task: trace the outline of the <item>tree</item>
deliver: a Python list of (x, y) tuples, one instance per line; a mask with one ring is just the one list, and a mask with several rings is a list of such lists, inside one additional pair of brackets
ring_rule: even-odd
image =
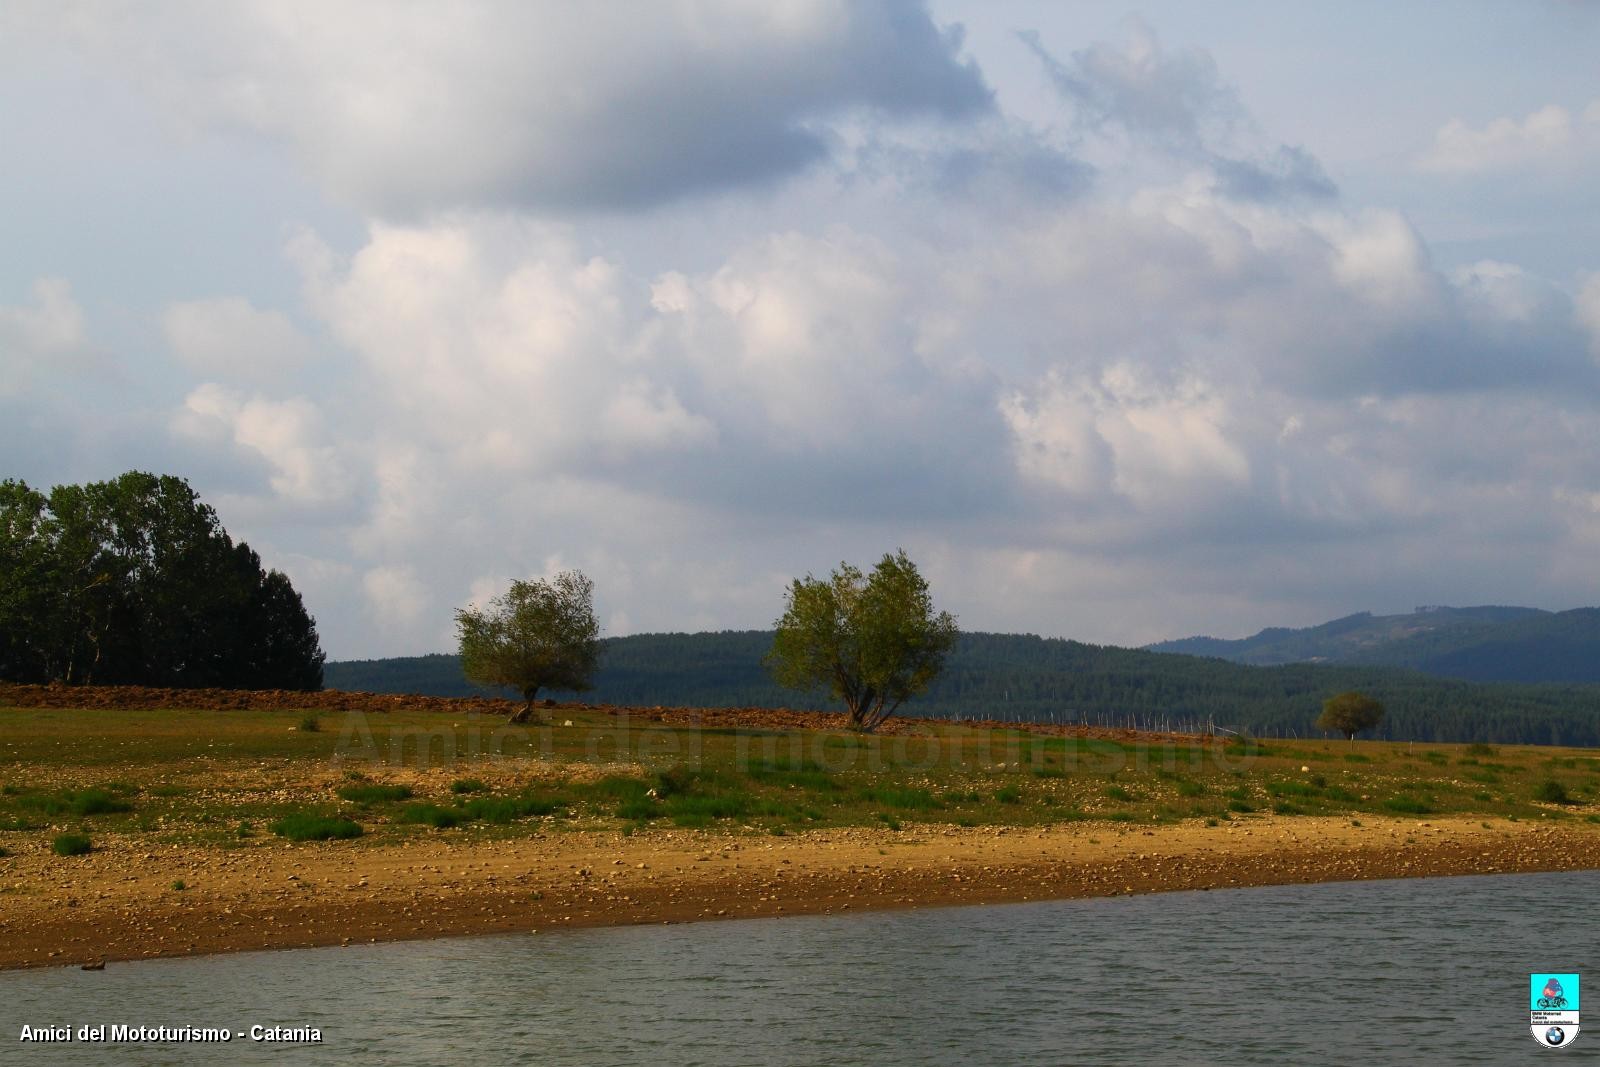
[(1384, 705), (1373, 697), (1354, 691), (1347, 691), (1324, 700), (1322, 712), (1316, 723), (1318, 729), (1342, 733), (1352, 743), (1356, 733), (1375, 727), (1383, 718), (1385, 711)]
[(925, 690), (940, 671), (959, 634), (953, 615), (934, 611), (927, 584), (903, 550), (884, 556), (869, 575), (845, 562), (826, 581), (810, 576), (792, 583), (766, 663), (778, 682), (787, 687), (806, 690), (825, 687), (848, 706), (851, 727), (867, 732), (877, 729), (908, 698)]
[(0, 482), (0, 678), (29, 682), (320, 689), (324, 658), (313, 621), (285, 576), (265, 569), (247, 543), (232, 541), (216, 516), (183, 479), (134, 471), (106, 482), (55, 486), (46, 497), (18, 481)]
[(544, 688), (584, 691), (593, 687), (589, 681), (597, 666), (599, 651), (599, 629), (592, 607), (593, 582), (578, 571), (566, 571), (549, 580), (513, 581), (508, 593), (492, 599), (484, 610), (467, 607), (456, 612), (461, 667), (469, 680), (483, 685), (512, 687), (521, 692), (525, 705), (510, 718), (513, 723), (525, 722), (531, 716), (537, 691)]

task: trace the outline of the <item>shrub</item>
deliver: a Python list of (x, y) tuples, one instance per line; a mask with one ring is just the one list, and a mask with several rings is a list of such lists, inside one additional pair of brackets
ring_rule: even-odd
[(55, 837), (52, 842), (52, 851), (59, 856), (75, 856), (84, 855), (90, 852), (93, 846), (89, 837), (80, 833), (63, 833)]
[(1186, 780), (1180, 780), (1176, 786), (1178, 794), (1185, 797), (1197, 797), (1206, 794), (1206, 788), (1202, 783)]
[(1119, 785), (1112, 785), (1106, 789), (1105, 794), (1108, 798), (1123, 802), (1133, 801), (1136, 797), (1130, 791)]
[(479, 779), (458, 779), (451, 783), (451, 792), (458, 795), (488, 792), (488, 786)]
[(1240, 813), (1252, 813), (1257, 809), (1241, 800), (1235, 799), (1229, 801), (1227, 807), (1229, 811)]
[(1485, 743), (1477, 742), (1468, 745), (1465, 750), (1470, 756), (1487, 757), (1492, 757), (1497, 755), (1497, 750), (1493, 747)]
[(1559, 782), (1554, 780), (1546, 780), (1537, 787), (1534, 793), (1534, 799), (1541, 802), (1560, 804), (1573, 803), (1566, 788)]
[(270, 825), (272, 832), (293, 841), (304, 841), (354, 838), (363, 835), (363, 827), (349, 819), (302, 812), (287, 815)]
[(1023, 798), (1019, 789), (1013, 786), (1007, 786), (998, 790), (995, 795), (995, 799), (1000, 803), (1005, 804), (1019, 804)]
[(1383, 802), (1383, 807), (1389, 810), (1401, 813), (1422, 815), (1432, 813), (1434, 809), (1422, 801), (1411, 797), (1400, 796), (1387, 799)]
[(186, 883), (180, 879), (172, 882), (171, 885), (172, 890), (177, 891), (183, 891), (187, 888)]
[(337, 793), (342, 799), (365, 805), (398, 801), (408, 799), (413, 795), (412, 787), (403, 785), (366, 784), (353, 784), (339, 787)]
[(320, 720), (318, 716), (314, 715), (308, 715), (301, 719), (298, 729), (303, 732), (320, 732)]

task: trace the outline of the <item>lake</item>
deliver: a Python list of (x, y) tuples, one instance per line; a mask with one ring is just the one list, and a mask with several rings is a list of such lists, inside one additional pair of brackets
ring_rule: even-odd
[[(1527, 975), (1534, 970), (1592, 973), (1600, 871), (1273, 887), (1027, 904), (572, 931), (109, 964), (104, 973), (65, 969), (0, 974), (0, 1047), (14, 1062), (153, 1064), (195, 1062), (388, 1064), (874, 1064), (1271, 1064), (1431, 1062), (1522, 1065), (1541, 1055), (1527, 1028)], [(121, 1043), (18, 1044), (22, 1025), (317, 1028), (319, 1045), (232, 1040), (227, 1044)], [(1599, 1020), (1561, 1057), (1600, 1061)]]

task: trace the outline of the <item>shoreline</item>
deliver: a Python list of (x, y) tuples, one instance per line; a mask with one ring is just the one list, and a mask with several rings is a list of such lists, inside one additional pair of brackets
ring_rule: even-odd
[(271, 842), (228, 850), (145, 844), (118, 837), (85, 858), (62, 859), (41, 848), (0, 859), (0, 970), (217, 953), (588, 927), (1080, 898), (1154, 892), (1428, 876), (1525, 873), (1600, 868), (1600, 826), (1467, 817), (1309, 817), (1272, 815), (1237, 819), (1211, 828), (1196, 822), (1145, 827), (1128, 823), (1082, 822), (1034, 828), (907, 824), (904, 829), (835, 829), (782, 836), (663, 830), (627, 836), (619, 832), (571, 831), (465, 842), (441, 836), (402, 843), (295, 845)]

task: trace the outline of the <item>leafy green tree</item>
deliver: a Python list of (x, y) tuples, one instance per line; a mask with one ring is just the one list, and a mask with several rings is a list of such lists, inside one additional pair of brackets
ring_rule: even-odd
[(509, 720), (515, 724), (529, 720), (538, 690), (546, 688), (580, 691), (591, 688), (591, 679), (599, 661), (599, 628), (592, 606), (593, 582), (578, 571), (566, 571), (549, 580), (513, 581), (508, 593), (492, 599), (485, 609), (463, 608), (456, 612), (461, 668), (468, 679), (483, 685), (513, 687), (523, 695), (524, 705)]
[(1322, 712), (1317, 721), (1318, 729), (1340, 733), (1353, 743), (1354, 736), (1361, 731), (1373, 728), (1381, 722), (1385, 713), (1384, 705), (1375, 698), (1356, 691), (1347, 691), (1324, 700)]
[(793, 582), (766, 661), (776, 680), (786, 687), (807, 690), (824, 687), (846, 703), (852, 727), (869, 733), (894, 714), (903, 701), (925, 690), (940, 671), (959, 634), (953, 615), (934, 610), (927, 584), (903, 550), (884, 556), (869, 575), (845, 562), (826, 581), (809, 576)]
[(182, 479), (131, 471), (109, 482), (55, 486), (47, 497), (14, 480), (0, 484), (0, 677), (15, 681), (311, 689), (320, 688), (324, 660), (314, 623), (284, 575), (265, 569), (247, 544), (233, 542), (214, 513)]

